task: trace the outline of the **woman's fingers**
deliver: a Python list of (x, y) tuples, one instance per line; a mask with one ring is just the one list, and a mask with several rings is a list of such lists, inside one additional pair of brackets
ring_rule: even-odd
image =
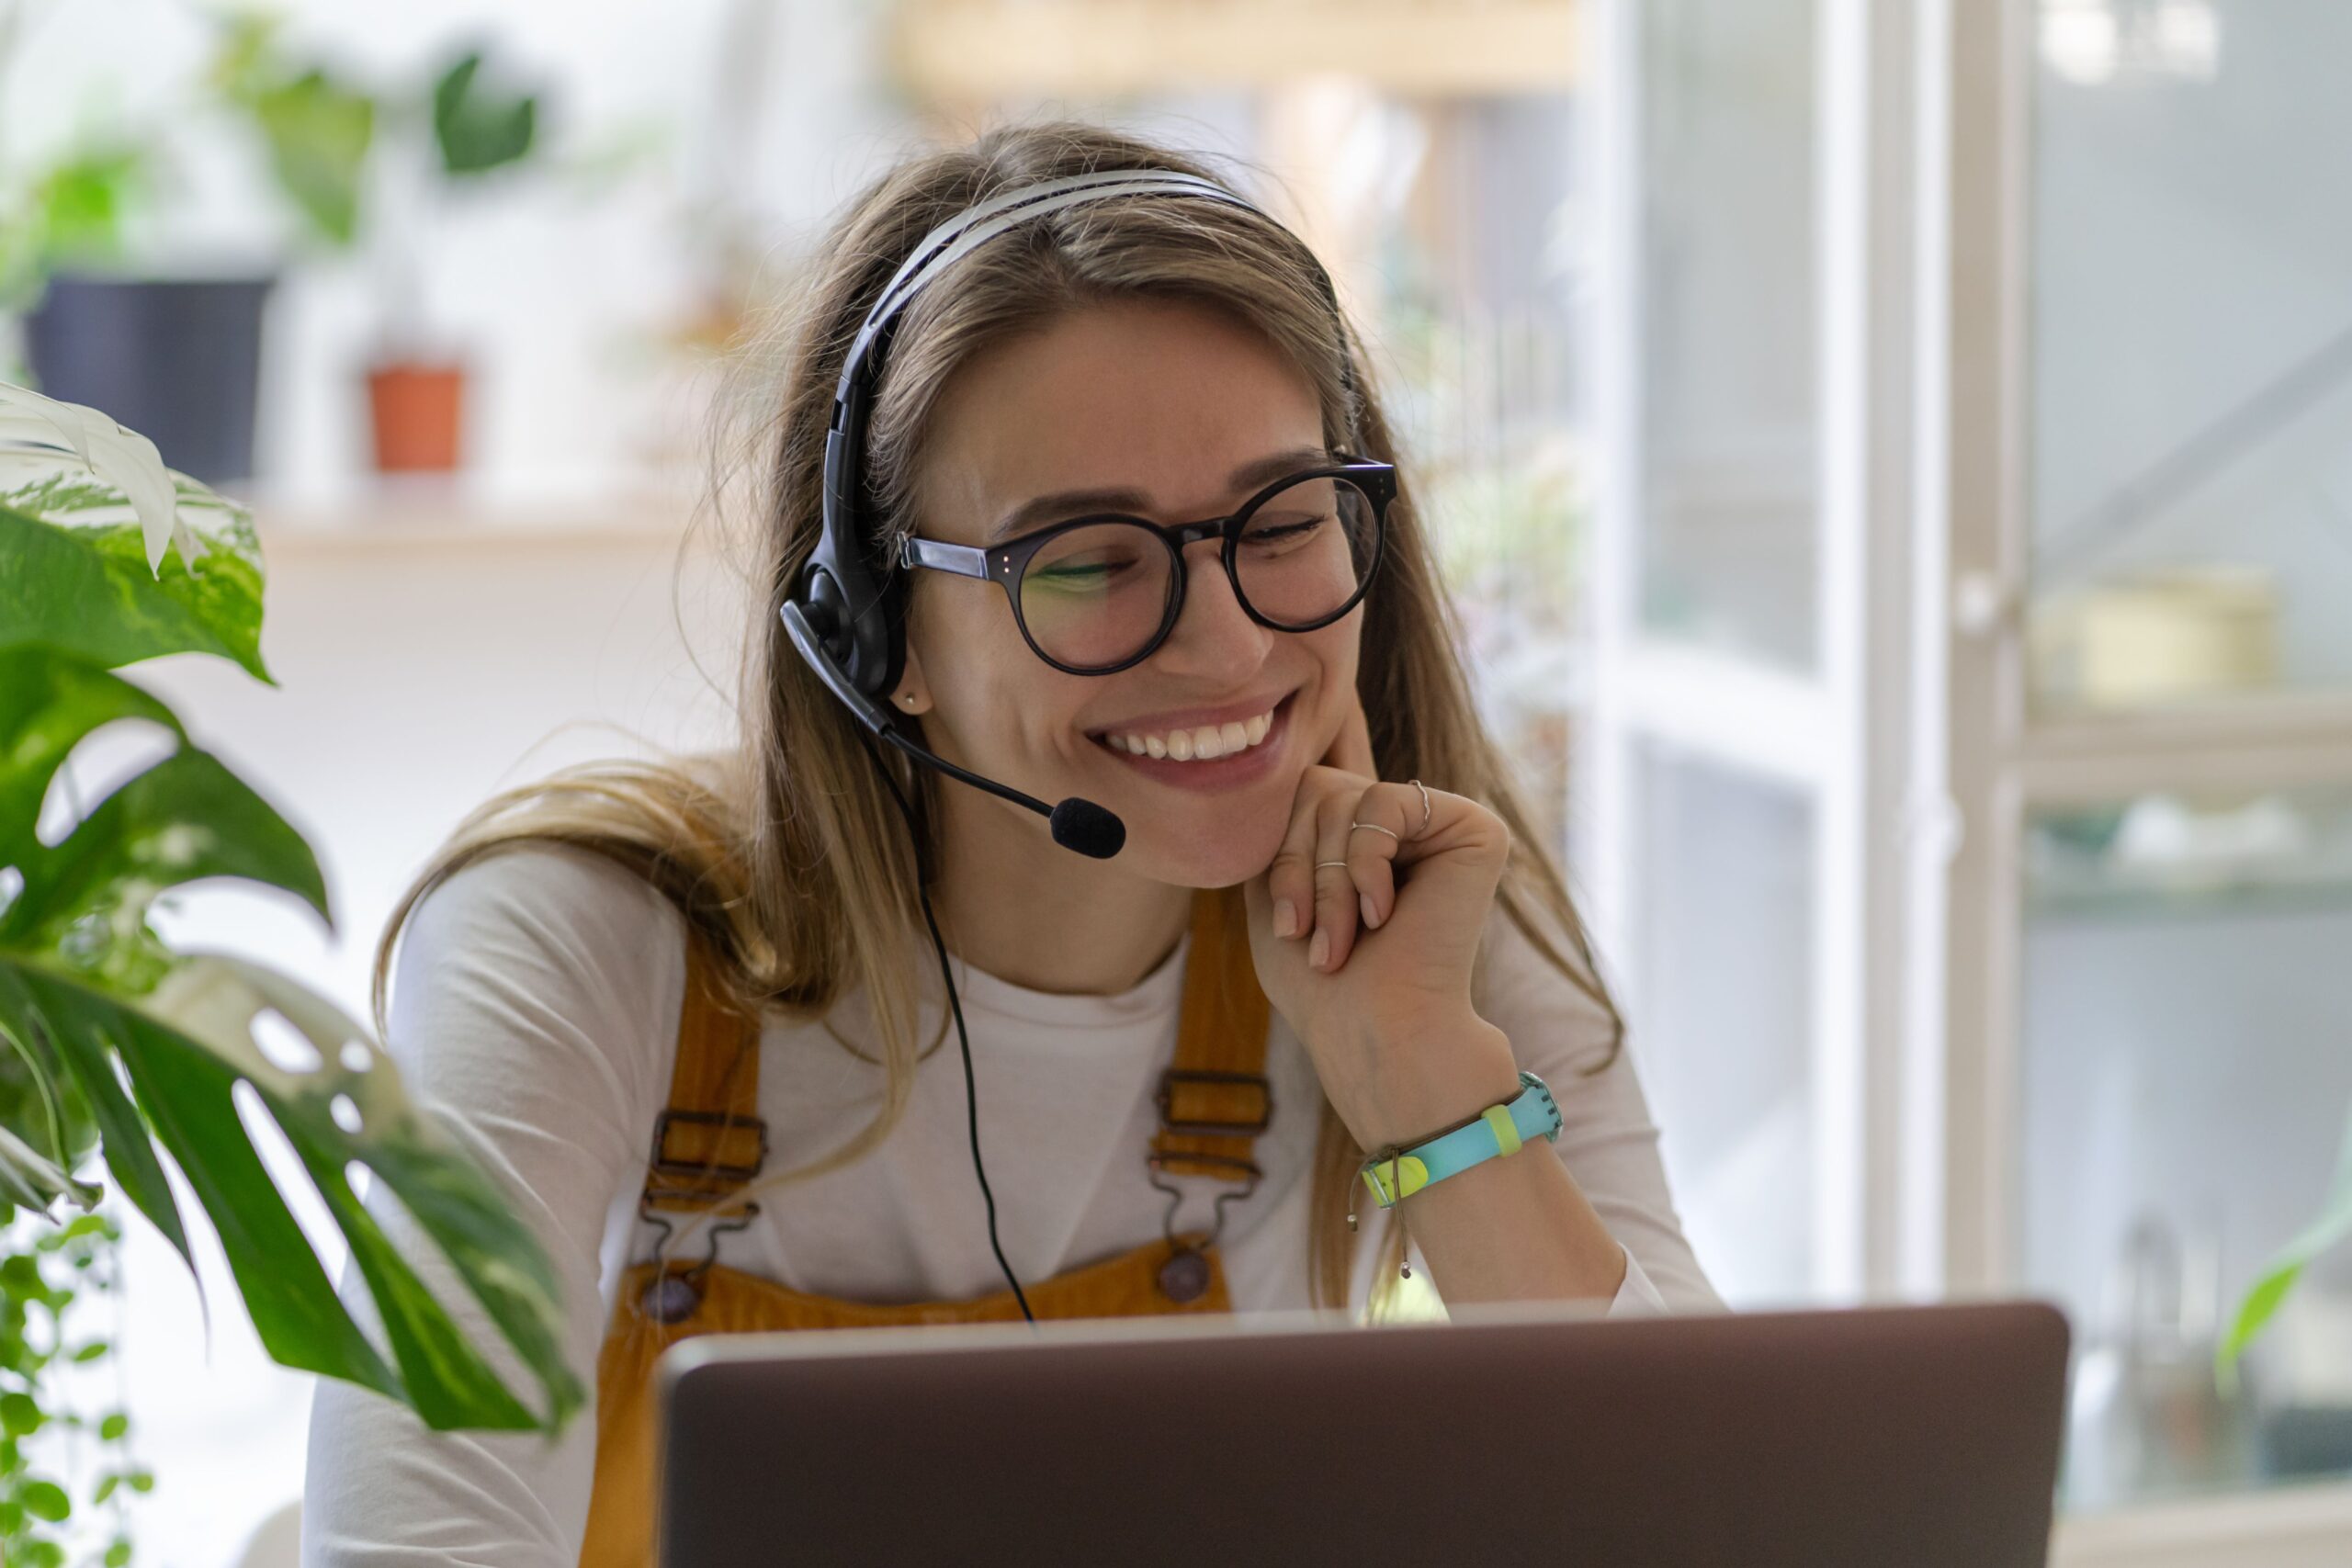
[(1348, 826), (1357, 791), (1344, 787), (1323, 795), (1313, 815), (1315, 826), (1315, 874), (1314, 931), (1308, 952), (1310, 966), (1327, 972), (1338, 970), (1351, 950), (1361, 912), (1361, 892), (1348, 851)]
[[(1411, 785), (1374, 784), (1358, 793), (1347, 810), (1324, 818), (1324, 839), (1317, 861), (1344, 860), (1351, 903), (1336, 920), (1329, 969), (1336, 970), (1352, 950), (1358, 925), (1374, 931), (1385, 925), (1394, 912), (1397, 897), (1396, 867), (1413, 858), (1408, 847), (1419, 826), (1419, 794)], [(1318, 901), (1318, 919), (1326, 907)], [(1344, 941), (1336, 928), (1345, 928)]]
[[(1310, 942), (1329, 925), (1317, 906), (1351, 897), (1340, 882), (1348, 876), (1344, 867), (1316, 865), (1318, 860), (1345, 860), (1345, 850), (1332, 855), (1321, 852), (1323, 807), (1332, 792), (1350, 790), (1352, 781), (1340, 775), (1368, 776), (1374, 772), (1367, 722), (1359, 695), (1349, 689), (1341, 726), (1317, 766), (1306, 770), (1283, 841), (1268, 871), (1272, 928), (1278, 937)], [(1326, 934), (1324, 960), (1317, 962), (1310, 949), (1310, 963), (1320, 968), (1328, 964), (1331, 939)]]
[(1283, 843), (1268, 871), (1269, 894), (1272, 901), (1272, 926), (1278, 938), (1308, 939), (1313, 929), (1316, 896), (1317, 813), (1310, 807), (1295, 810)]
[(1358, 901), (1352, 917), (1338, 922), (1348, 929), (1348, 941), (1333, 935), (1340, 960), (1351, 949), (1358, 921), (1364, 930), (1384, 929), (1396, 914), (1402, 882), (1414, 874), (1406, 870), (1429, 862), (1432, 872), (1456, 852), (1476, 851), (1468, 837), (1479, 821), (1492, 818), (1469, 800), (1408, 782), (1377, 783), (1361, 791), (1349, 813), (1321, 816), (1323, 840), (1316, 857), (1318, 862), (1344, 859)]
[(1349, 808), (1362, 788), (1328, 769), (1318, 773), (1295, 811), (1283, 845), (1269, 870), (1269, 893), (1273, 901), (1272, 920), (1276, 934), (1307, 941), (1309, 966), (1321, 970), (1336, 969), (1351, 945), (1361, 898), (1345, 844)]
[(1412, 786), (1380, 784), (1366, 789), (1358, 800), (1347, 828), (1346, 855), (1360, 897), (1362, 918), (1366, 928), (1380, 929), (1394, 911), (1396, 897), (1396, 867), (1412, 859), (1407, 849), (1419, 824), (1419, 795)]
[(1396, 912), (1405, 867), (1420, 865), (1434, 888), (1456, 881), (1483, 882), (1488, 897), (1497, 871), (1509, 851), (1508, 834), (1491, 814), (1464, 797), (1406, 782), (1364, 784), (1327, 767), (1311, 771), (1283, 841), (1267, 875), (1276, 936), (1306, 942), (1309, 966), (1327, 975), (1344, 966), (1363, 931), (1385, 928)]
[(1364, 789), (1338, 792), (1318, 812), (1317, 897), (1316, 908), (1318, 933), (1329, 930), (1327, 962), (1314, 966), (1334, 972), (1347, 960), (1361, 929), (1378, 930), (1389, 920), (1398, 898), (1396, 868), (1418, 858), (1412, 847), (1421, 829), (1419, 791), (1410, 784), (1375, 784)]

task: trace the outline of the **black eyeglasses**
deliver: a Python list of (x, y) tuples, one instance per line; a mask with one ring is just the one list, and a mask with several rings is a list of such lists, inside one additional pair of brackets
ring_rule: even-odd
[(988, 548), (912, 537), (903, 541), (899, 565), (995, 581), (1002, 585), (1024, 638), (1042, 660), (1067, 673), (1110, 674), (1143, 660), (1163, 642), (1180, 618), (1188, 576), (1182, 553), (1194, 543), (1222, 537), (1221, 559), (1238, 601), (1253, 621), (1272, 629), (1305, 633), (1337, 621), (1362, 601), (1380, 560), (1386, 510), (1398, 487), (1394, 465), (1335, 457), (1336, 462), (1284, 478), (1261, 491), (1231, 516), (1169, 526), (1125, 515), (1093, 515), (1060, 522)]

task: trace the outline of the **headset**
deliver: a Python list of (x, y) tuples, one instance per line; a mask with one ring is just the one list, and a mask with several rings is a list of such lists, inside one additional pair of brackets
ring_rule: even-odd
[[(820, 538), (779, 614), (794, 649), (869, 735), (869, 751), (921, 848), (913, 810), (871, 743), (890, 744), (917, 763), (1047, 818), (1055, 842), (1090, 858), (1111, 859), (1125, 846), (1125, 824), (1095, 802), (1071, 796), (1053, 805), (946, 761), (900, 728), (883, 703), (904, 671), (906, 573), (876, 573), (874, 547), (860, 525), (866, 424), (888, 349), (905, 309), (922, 289), (971, 253), (1039, 218), (1081, 205), (1129, 197), (1183, 197), (1214, 200), (1274, 220), (1255, 205), (1218, 183), (1176, 171), (1145, 168), (1100, 171), (1029, 184), (982, 201), (935, 227), (918, 243), (878, 295), (849, 348), (837, 385), (824, 451)], [(995, 1207), (980, 1158), (969, 1043), (944, 945), (923, 884), (917, 888), (962, 1045), (971, 1148), (995, 1257), (1025, 1321), (1035, 1321), (998, 1241)], [(1336, 294), (1328, 274), (1317, 265), (1315, 272), (1339, 333), (1343, 377), (1353, 382)]]

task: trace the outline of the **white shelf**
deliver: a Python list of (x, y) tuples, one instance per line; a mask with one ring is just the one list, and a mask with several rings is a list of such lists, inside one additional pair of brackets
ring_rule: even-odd
[(2209, 917), (2231, 912), (2265, 913), (2352, 906), (2352, 867), (2322, 863), (2204, 876), (2079, 866), (2059, 867), (2037, 875), (2030, 882), (2025, 908), (2031, 916), (2110, 919), (2154, 919)]
[(2053, 1535), (2051, 1568), (2340, 1568), (2352, 1559), (2352, 1483), (2336, 1483), (2142, 1506), (2106, 1514), (2062, 1517)]
[(365, 554), (597, 547), (648, 548), (708, 541), (711, 531), (699, 491), (685, 481), (653, 476), (633, 477), (605, 488), (531, 491), (487, 486), (467, 476), (380, 479), (331, 491), (298, 491), (250, 487), (235, 494), (253, 513), (266, 559)]
[(890, 48), (898, 78), (920, 100), (955, 104), (1033, 95), (1093, 98), (1193, 88), (1277, 85), (1310, 73), (1351, 76), (1407, 96), (1456, 96), (1567, 90), (1579, 77), (1577, 6), (1573, 0), (901, 0), (892, 18)]
[(2067, 711), (2034, 716), (2023, 730), (2015, 761), (2025, 794), (2037, 804), (2095, 803), (2154, 790), (2284, 787), (2352, 780), (2352, 691), (2321, 689), (2269, 691), (2223, 702), (2128, 711)]

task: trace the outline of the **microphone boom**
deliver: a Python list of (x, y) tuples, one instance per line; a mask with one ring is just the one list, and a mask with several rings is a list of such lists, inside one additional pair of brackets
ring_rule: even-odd
[(1063, 847), (1096, 859), (1111, 859), (1123, 849), (1125, 834), (1123, 821), (1107, 808), (1080, 797), (1068, 797), (1051, 808), (1039, 799), (946, 761), (902, 731), (887, 713), (854, 683), (810, 626), (803, 604), (788, 599), (780, 608), (780, 615), (796, 649), (827, 686), (871, 732), (920, 764), (1049, 818), (1053, 840)]

